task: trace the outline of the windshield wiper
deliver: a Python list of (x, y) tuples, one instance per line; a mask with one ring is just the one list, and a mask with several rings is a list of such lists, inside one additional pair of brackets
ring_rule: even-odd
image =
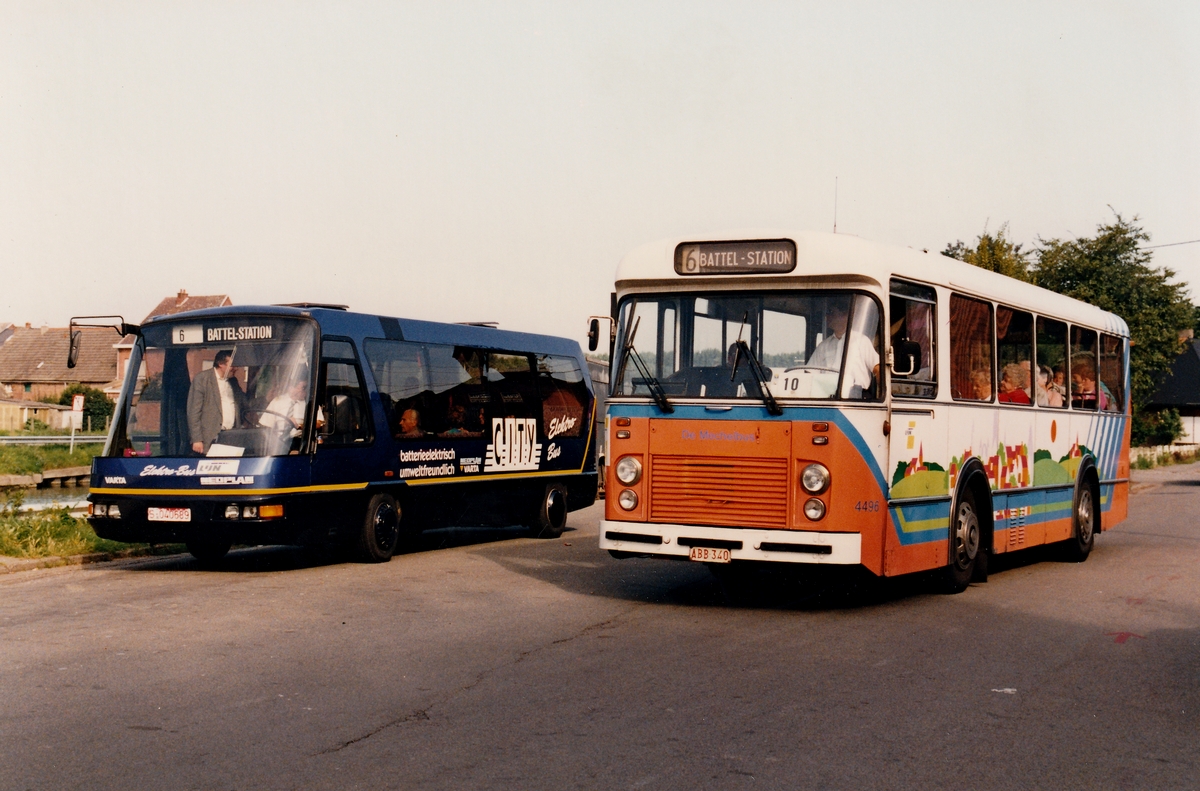
[(730, 381), (733, 382), (736, 376), (739, 362), (743, 354), (749, 362), (749, 366), (754, 376), (759, 389), (761, 398), (769, 414), (776, 416), (782, 415), (783, 411), (779, 406), (767, 385), (768, 380), (761, 364), (742, 337), (748, 315), (748, 311), (743, 317), (737, 340), (735, 344), (736, 349)]
[(652, 375), (634, 347), (634, 341), (640, 322), (640, 316), (635, 321), (622, 348), (623, 358), (620, 373), (623, 377), (625, 361), (632, 360), (645, 382), (655, 402), (661, 411), (665, 413), (670, 413), (674, 411), (660, 382)]

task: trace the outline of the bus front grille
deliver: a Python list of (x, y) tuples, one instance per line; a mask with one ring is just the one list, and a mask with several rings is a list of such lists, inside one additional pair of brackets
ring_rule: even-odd
[(650, 521), (705, 525), (772, 527), (786, 527), (788, 488), (788, 463), (786, 459), (726, 457), (669, 456), (656, 455), (651, 458), (650, 483)]

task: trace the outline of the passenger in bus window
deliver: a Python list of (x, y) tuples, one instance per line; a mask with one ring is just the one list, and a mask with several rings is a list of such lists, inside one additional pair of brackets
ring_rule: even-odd
[(1032, 403), (1025, 389), (1028, 385), (1028, 370), (1017, 363), (1011, 363), (1003, 367), (999, 384), (998, 400), (1005, 403), (1028, 404)]
[(191, 383), (187, 401), (188, 424), (192, 450), (199, 454), (206, 453), (221, 431), (240, 427), (245, 398), (237, 379), (231, 376), (232, 364), (232, 351), (222, 350), (216, 353), (211, 368), (199, 373)]
[[(849, 351), (846, 357), (846, 366), (843, 378), (843, 395), (850, 398), (863, 398), (872, 385), (879, 372), (879, 354), (872, 341), (867, 336), (853, 330), (849, 335)], [(819, 343), (806, 362), (805, 367), (840, 371), (847, 332), (848, 308), (841, 300), (830, 300), (825, 317), (830, 334)]]
[(425, 435), (421, 428), (419, 411), (413, 408), (405, 409), (402, 414), (399, 425), (400, 432), (398, 438), (420, 438)]
[(482, 431), (474, 431), (467, 427), (467, 411), (463, 405), (456, 405), (451, 398), (447, 415), (447, 429), (437, 436), (447, 438), (460, 437), (477, 437), (482, 436)]
[(977, 370), (971, 373), (972, 398), (975, 400), (986, 401), (990, 401), (992, 397), (991, 382), (991, 375), (989, 371), (985, 370)]
[(1062, 394), (1055, 389), (1053, 383), (1054, 371), (1048, 366), (1040, 366), (1038, 373), (1036, 398), (1038, 406), (1061, 408), (1064, 404)]
[(1071, 367), (1071, 401), (1073, 407), (1088, 409), (1106, 409), (1112, 395), (1103, 386), (1098, 393), (1094, 360), (1089, 356), (1084, 356), (1073, 359)]

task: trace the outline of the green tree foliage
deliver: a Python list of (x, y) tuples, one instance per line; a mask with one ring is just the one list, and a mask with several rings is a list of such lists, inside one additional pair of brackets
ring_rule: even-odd
[(1022, 244), (1013, 244), (1007, 237), (1008, 223), (1003, 223), (995, 235), (990, 234), (985, 227), (983, 233), (977, 237), (974, 247), (969, 247), (960, 240), (950, 244), (943, 250), (943, 254), (988, 270), (1021, 280), (1031, 281), (1030, 263), (1031, 255), (1029, 251), (1022, 251)]
[(1141, 447), (1150, 447), (1170, 444), (1183, 435), (1184, 428), (1179, 411), (1171, 407), (1156, 411), (1141, 411), (1136, 415), (1131, 428), (1131, 445)]
[(84, 406), (84, 426), (87, 426), (89, 416), (94, 430), (103, 429), (106, 419), (113, 414), (114, 405), (101, 390), (77, 383), (69, 386), (64, 390), (58, 401), (61, 405), (71, 405), (76, 394), (81, 394), (85, 397)]

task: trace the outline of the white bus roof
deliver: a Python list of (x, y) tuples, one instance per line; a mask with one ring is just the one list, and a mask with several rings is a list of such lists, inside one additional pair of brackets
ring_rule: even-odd
[[(619, 293), (643, 288), (669, 285), (675, 289), (685, 282), (695, 290), (709, 290), (732, 286), (762, 288), (766, 282), (779, 281), (780, 288), (818, 280), (832, 282), (851, 275), (873, 281), (885, 290), (890, 277), (898, 277), (945, 288), (1128, 337), (1128, 326), (1121, 317), (1084, 302), (932, 252), (872, 242), (851, 235), (806, 231), (801, 232), (756, 229), (668, 238), (642, 245), (623, 257), (616, 272), (616, 287)], [(679, 244), (694, 242), (723, 242), (789, 239), (796, 243), (796, 267), (791, 273), (736, 275), (678, 275), (674, 267), (675, 250)]]

